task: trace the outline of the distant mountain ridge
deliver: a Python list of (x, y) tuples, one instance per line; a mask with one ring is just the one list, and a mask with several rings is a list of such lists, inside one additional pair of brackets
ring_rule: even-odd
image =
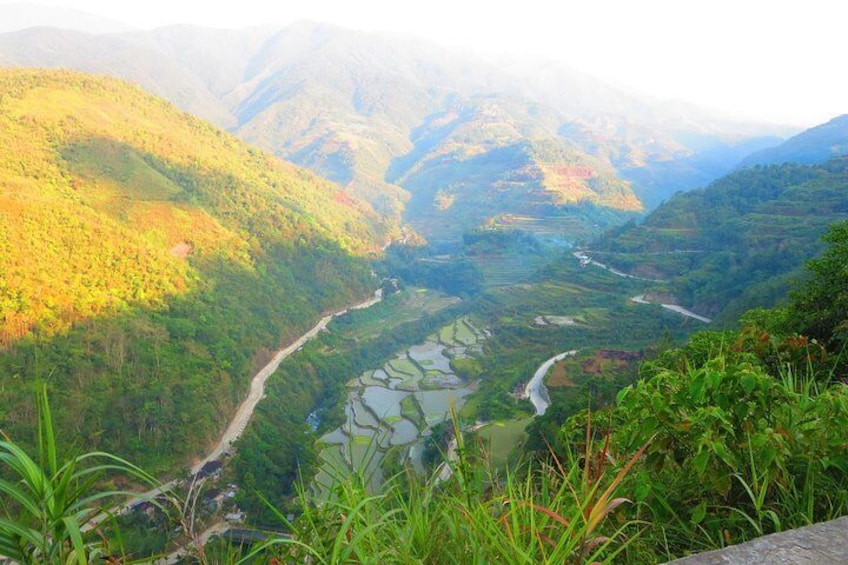
[[(379, 213), (406, 221), (435, 239), (458, 239), (463, 231), (506, 215), (527, 215), (527, 208), (514, 205), (527, 194), (537, 204), (528, 212), (541, 222), (575, 208), (589, 212), (571, 234), (572, 240), (594, 235), (678, 190), (691, 188), (731, 170), (738, 162), (738, 149), (750, 137), (786, 133), (782, 128), (728, 122), (687, 105), (664, 103), (627, 94), (585, 74), (541, 61), (515, 61), (499, 64), (420, 40), (347, 30), (324, 24), (300, 22), (281, 29), (217, 30), (186, 26), (100, 36), (45, 30), (28, 30), (0, 36), (0, 64), (67, 67), (124, 77), (280, 156), (344, 185), (352, 195), (366, 199)], [(538, 147), (541, 142), (551, 160), (542, 163), (523, 157), (521, 147)], [(454, 114), (451, 135), (441, 135), (447, 117)], [(705, 150), (713, 151), (713, 158), (697, 160), (693, 157)], [(479, 110), (485, 102), (498, 117)], [(496, 166), (481, 175), (480, 166)], [(465, 177), (464, 189), (453, 181)]]
[(78, 31), (47, 28), (33, 28), (0, 35), (0, 65), (20, 67), (69, 68), (90, 73), (110, 75), (135, 82), (152, 93), (167, 99), (190, 113), (224, 127), (232, 127), (235, 122), (229, 110), (189, 69), (152, 46), (140, 46), (115, 35), (93, 35)]
[(848, 154), (848, 114), (834, 118), (823, 124), (804, 131), (775, 147), (764, 149), (750, 155), (740, 163), (740, 167), (788, 163), (812, 164), (821, 163), (832, 158)]
[(715, 147), (705, 149), (688, 157), (656, 163), (649, 167), (637, 167), (626, 169), (621, 172), (625, 178), (633, 182), (634, 192), (644, 203), (647, 209), (653, 210), (676, 193), (705, 187), (715, 180), (715, 175), (720, 171), (729, 172), (754, 152), (770, 148), (781, 142), (782, 138), (774, 136), (761, 136), (730, 144), (720, 144)]
[(35, 27), (50, 27), (80, 31), (97, 34), (126, 32), (135, 29), (131, 25), (115, 20), (95, 15), (75, 9), (58, 6), (50, 6), (26, 2), (11, 2), (0, 5), (0, 33), (25, 29)]

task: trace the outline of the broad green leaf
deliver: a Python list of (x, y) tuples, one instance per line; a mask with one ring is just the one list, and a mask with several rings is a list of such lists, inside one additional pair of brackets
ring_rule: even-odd
[(705, 499), (699, 503), (694, 509), (690, 520), (692, 524), (696, 525), (702, 522), (706, 515), (707, 507), (707, 503)]
[(710, 455), (709, 451), (702, 449), (692, 460), (693, 466), (698, 476), (703, 476), (705, 472), (708, 462), (709, 464)]

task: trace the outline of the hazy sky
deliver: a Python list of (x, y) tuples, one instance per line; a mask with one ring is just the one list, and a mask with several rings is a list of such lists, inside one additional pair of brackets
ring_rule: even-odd
[(681, 98), (735, 115), (801, 125), (814, 125), (848, 111), (848, 76), (846, 64), (848, 20), (841, 0), (530, 0), (508, 1), (426, 0), (414, 2), (406, 0), (234, 0), (228, 1), (142, 0), (40, 0), (36, 3), (62, 5), (117, 19), (144, 28), (179, 23), (234, 28), (271, 23), (286, 24), (302, 18), (328, 22), (355, 29), (397, 31), (432, 39), (445, 44), (468, 46), (482, 52), (541, 54), (590, 73), (662, 98)]

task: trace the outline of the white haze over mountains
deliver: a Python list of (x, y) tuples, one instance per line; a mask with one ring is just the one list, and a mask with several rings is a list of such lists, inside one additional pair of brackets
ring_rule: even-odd
[[(809, 127), (848, 111), (848, 76), (842, 70), (844, 20), (841, 3), (830, 0), (787, 1), (737, 0), (641, 0), (552, 1), (529, 0), (519, 3), (443, 0), (415, 3), (379, 0), (312, 0), (308, 2), (243, 0), (237, 2), (160, 0), (133, 2), (109, 0), (41, 0), (43, 5), (77, 9), (142, 28), (184, 23), (223, 28), (240, 28), (255, 25), (283, 25), (302, 19), (329, 22), (343, 27), (371, 31), (380, 30), (414, 35), (484, 53), (543, 56), (636, 91), (662, 98), (687, 100), (731, 116)], [(21, 4), (0, 0), (0, 31), (16, 21), (3, 4)], [(70, 28), (76, 18), (66, 14), (58, 19)], [(95, 31), (90, 23), (76, 29)], [(55, 18), (42, 25), (56, 25)]]
[(97, 34), (131, 31), (134, 27), (121, 21), (99, 16), (76, 9), (59, 6), (51, 6), (21, 2), (0, 2), (0, 33), (8, 32), (33, 27), (53, 27), (80, 31)]

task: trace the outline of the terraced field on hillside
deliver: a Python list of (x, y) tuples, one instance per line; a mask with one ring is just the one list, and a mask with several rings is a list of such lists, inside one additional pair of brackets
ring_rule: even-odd
[(323, 448), (320, 455), (323, 465), (315, 481), (316, 488), (320, 489), (330, 484), (332, 475), (360, 470), (368, 476), (373, 488), (377, 490), (382, 480), (381, 464), (389, 449), (400, 446), (404, 452), (404, 459), (409, 460), (417, 471), (423, 472), (421, 457), (424, 443), (433, 426), (446, 420), (452, 407), (460, 410), (469, 395), (476, 390), (476, 383), (465, 381), (453, 371), (450, 361), (482, 354), (481, 344), (487, 337), (487, 332), (477, 328), (464, 316), (443, 327), (424, 342), (400, 352), (381, 367), (366, 371), (349, 382), (344, 424), (321, 438)]

